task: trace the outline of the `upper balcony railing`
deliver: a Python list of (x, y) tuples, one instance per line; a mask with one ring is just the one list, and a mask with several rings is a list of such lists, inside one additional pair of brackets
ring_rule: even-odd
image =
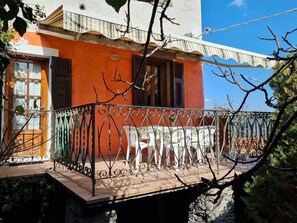
[(89, 104), (57, 111), (55, 121), (55, 161), (91, 177), (93, 181), (93, 195), (95, 181), (98, 179), (137, 174), (154, 171), (161, 171), (167, 169), (172, 169), (176, 170), (193, 167), (197, 168), (206, 163), (219, 164), (224, 158), (223, 154), (228, 157), (245, 159), (249, 156), (256, 156), (262, 153), (266, 141), (269, 135), (272, 124), (269, 113), (259, 112), (240, 112), (234, 115), (232, 112), (223, 110), (205, 110), (131, 106), (123, 105), (99, 104)]

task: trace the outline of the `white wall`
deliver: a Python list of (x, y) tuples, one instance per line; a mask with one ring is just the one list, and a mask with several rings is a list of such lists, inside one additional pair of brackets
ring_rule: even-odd
[[(165, 22), (164, 29), (166, 34), (172, 34), (183, 35), (189, 33), (191, 33), (197, 36), (201, 33), (201, 0), (172, 0), (171, 6), (169, 8), (167, 14), (169, 18), (175, 18), (175, 22), (179, 23), (181, 25), (174, 25), (169, 22)], [(125, 17), (126, 6), (122, 7), (119, 13), (116, 13), (115, 10), (106, 3), (105, 0), (64, 0), (60, 1), (56, 0), (24, 0), (24, 2), (30, 3), (30, 5), (38, 3), (42, 6), (45, 6), (45, 11), (47, 15), (48, 15), (62, 4), (68, 7), (71, 7), (78, 10), (80, 5), (84, 4), (86, 8), (83, 12), (84, 13), (90, 12), (92, 14), (97, 14), (102, 16), (109, 17), (122, 21), (124, 21)], [(146, 29), (149, 23), (152, 7), (150, 4), (136, 0), (131, 0), (131, 18), (132, 26)], [(159, 20), (158, 17), (155, 21), (154, 31), (159, 33)], [(159, 12), (157, 16), (160, 16)]]

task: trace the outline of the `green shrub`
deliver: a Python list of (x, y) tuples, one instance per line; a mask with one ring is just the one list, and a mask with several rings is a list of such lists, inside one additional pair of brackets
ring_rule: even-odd
[[(250, 218), (257, 222), (281, 222), (290, 223), (297, 222), (297, 122), (295, 119), (292, 124), (287, 128), (281, 139), (273, 150), (268, 159), (267, 165), (258, 170), (252, 177), (252, 182), (247, 182), (244, 187), (247, 196), (242, 198), (246, 206), (246, 211)], [(278, 74), (270, 83), (271, 88), (274, 90), (274, 97), (278, 106), (293, 97), (297, 95), (297, 72), (296, 68), (297, 64), (295, 61), (291, 66)], [(287, 107), (285, 113), (281, 119), (281, 123), (284, 123), (286, 119), (297, 111), (297, 103), (295, 102)], [(282, 65), (281, 62), (278, 67)]]
[(31, 177), (29, 178), (5, 178), (0, 180), (0, 221), (7, 222), (42, 222), (46, 215), (46, 210), (49, 204), (50, 200), (50, 196), (54, 189), (53, 184), (49, 183), (45, 177)]

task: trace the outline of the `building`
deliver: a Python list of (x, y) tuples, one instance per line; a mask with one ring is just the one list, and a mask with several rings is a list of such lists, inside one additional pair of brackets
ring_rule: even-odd
[[(103, 74), (109, 88), (119, 91), (123, 90), (127, 87), (126, 83), (111, 81), (120, 74), (122, 80), (131, 83), (135, 75), (143, 53), (152, 6), (144, 1), (131, 0), (131, 32), (124, 34), (118, 30), (124, 30), (125, 24), (125, 6), (118, 13), (104, 1), (57, 1), (43, 2), (30, 0), (30, 4), (40, 3), (44, 8), (47, 18), (38, 22), (37, 26), (32, 25), (24, 37), (17, 40), (15, 46), (17, 55), (26, 55), (15, 57), (15, 63), (10, 65), (6, 78), (6, 94), (12, 99), (6, 104), (6, 108), (12, 109), (21, 104), (27, 110), (41, 108), (47, 115), (39, 114), (29, 118), (33, 114), (28, 112), (26, 117), (17, 115), (13, 119), (12, 131), (18, 130), (29, 120), (28, 125), (18, 139), (20, 143), (27, 141), (31, 137), (33, 129), (38, 135), (34, 143), (45, 141), (52, 137), (51, 127), (53, 110), (90, 103), (98, 101), (103, 102), (108, 101), (113, 95), (106, 87), (102, 78)], [(148, 58), (141, 70), (136, 85), (142, 85), (145, 71), (150, 72), (151, 78), (146, 82), (144, 91), (136, 88), (130, 91), (123, 97), (118, 97), (111, 101), (112, 104), (121, 104), (204, 109), (202, 60), (204, 56), (217, 55), (224, 59), (232, 58), (239, 63), (246, 62), (252, 66), (271, 67), (271, 62), (267, 60), (265, 56), (203, 41), (198, 37), (202, 34), (201, 21), (201, 4), (200, 0), (179, 1), (173, 0), (168, 9), (168, 16), (172, 16), (179, 25), (164, 21), (164, 33), (169, 43)], [(156, 19), (149, 48), (149, 53), (165, 42), (159, 42), (160, 34), (160, 20)], [(44, 159), (48, 159), (50, 152), (50, 141), (43, 144), (41, 151), (28, 154), (30, 159), (35, 156)], [(20, 158), (28, 155), (21, 153)], [(160, 5), (165, 4), (161, 1)]]
[[(175, 183), (169, 186), (163, 181), (170, 181), (174, 177), (168, 177), (167, 170), (193, 177), (186, 183), (193, 184), (197, 183), (197, 171), (180, 171), (185, 165), (199, 169), (199, 165), (205, 163), (205, 153), (210, 154), (210, 159), (216, 159), (218, 170), (222, 152), (238, 152), (249, 149), (256, 154), (258, 148), (262, 148), (270, 128), (268, 114), (253, 115), (247, 112), (233, 119), (232, 132), (229, 131), (229, 112), (204, 110), (203, 70), (202, 69), (203, 57), (216, 55), (224, 59), (232, 58), (240, 64), (246, 63), (252, 66), (272, 67), (273, 63), (262, 55), (203, 41), (201, 23), (201, 0), (172, 1), (168, 9), (168, 16), (172, 16), (179, 25), (164, 20), (164, 30), (165, 40), (160, 41), (161, 33), (158, 17), (156, 20), (147, 53), (154, 53), (138, 69), (144, 50), (152, 6), (143, 0), (131, 0), (131, 26), (127, 33), (123, 33), (126, 27), (124, 6), (118, 13), (104, 1), (75, 1), (71, 0), (55, 1), (25, 0), (31, 4), (38, 3), (43, 6), (48, 17), (39, 21), (37, 25), (31, 25), (23, 38), (14, 39), (15, 55), (12, 55), (13, 61), (7, 69), (5, 83), (5, 92), (9, 100), (5, 102), (5, 111), (3, 115), (3, 133), (13, 151), (9, 156), (9, 162), (49, 161), (52, 157), (57, 162), (92, 179), (92, 197), (99, 191), (101, 197), (88, 200), (85, 202), (108, 201), (155, 194), (161, 192), (179, 190), (185, 188)], [(96, 181), (115, 179), (118, 177), (131, 177), (140, 189), (136, 193), (134, 188), (130, 189), (130, 184), (118, 187), (114, 194), (100, 193), (104, 182), (96, 185)], [(142, 187), (143, 181), (133, 177), (139, 174), (157, 172), (164, 170), (156, 179), (147, 178), (149, 183), (154, 182), (157, 186)], [(113, 98), (116, 93), (124, 91), (135, 78), (137, 74), (136, 87), (117, 97)], [(15, 113), (14, 109), (21, 104), (25, 110), (24, 114)], [(168, 200), (164, 197), (162, 202), (172, 203)], [(161, 8), (165, 1), (160, 1)], [(157, 185), (158, 180), (164, 185)], [(253, 144), (251, 148), (247, 143)], [(181, 191), (180, 196), (185, 196)]]

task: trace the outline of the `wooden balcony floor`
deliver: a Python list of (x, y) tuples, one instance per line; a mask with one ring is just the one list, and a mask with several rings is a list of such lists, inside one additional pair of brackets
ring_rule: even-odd
[[(120, 200), (132, 199), (136, 197), (146, 196), (155, 194), (164, 193), (185, 188), (185, 186), (178, 179), (176, 175), (187, 185), (194, 185), (200, 182), (201, 177), (208, 179), (212, 179), (212, 174), (207, 165), (202, 165), (202, 166), (176, 170), (171, 169), (144, 173), (106, 179), (98, 179), (96, 182), (96, 192), (95, 196), (92, 196), (92, 183), (91, 179), (81, 174), (74, 171), (67, 170), (64, 168), (57, 167), (56, 171), (51, 170), (47, 172), (51, 177), (67, 188), (81, 199), (88, 204), (103, 202), (114, 202)], [(220, 170), (216, 177), (224, 176), (231, 168), (233, 163), (229, 162), (222, 162), (219, 166)], [(246, 171), (251, 168), (254, 164), (247, 164), (243, 165), (241, 164), (236, 167), (234, 171), (231, 172), (230, 177), (234, 176), (234, 173), (239, 174)], [(119, 169), (123, 167), (123, 162), (115, 162), (114, 168), (118, 167)], [(103, 164), (101, 161), (95, 164), (97, 168)], [(216, 164), (211, 167), (216, 171)]]
[(12, 165), (14, 166), (5, 165), (0, 167), (0, 179), (8, 177), (8, 178), (19, 177), (28, 177), (39, 176), (43, 175), (48, 171), (52, 169), (53, 169), (53, 162), (46, 162), (42, 163), (27, 164), (19, 165)]
[[(207, 165), (179, 170), (169, 170), (156, 171), (142, 174), (104, 179), (98, 179), (96, 182), (96, 195), (92, 197), (92, 183), (91, 179), (77, 172), (69, 170), (60, 165), (56, 165), (56, 171), (53, 170), (53, 162), (46, 162), (42, 164), (38, 164), (14, 166), (2, 166), (0, 169), (0, 178), (9, 177), (33, 176), (47, 173), (56, 181), (86, 203), (91, 204), (103, 202), (113, 202), (122, 200), (131, 199), (138, 197), (168, 192), (185, 188), (185, 186), (177, 179), (176, 174), (186, 185), (194, 185), (200, 182), (201, 177), (211, 179), (212, 175)], [(219, 167), (220, 171), (217, 177), (222, 176), (228, 172), (232, 166), (233, 163), (229, 162), (222, 162)], [(251, 168), (254, 164), (239, 164), (230, 175), (239, 174)], [(115, 162), (115, 167), (121, 168), (126, 167), (122, 162)], [(96, 162), (96, 169), (105, 164), (102, 162)], [(216, 170), (216, 165), (213, 165), (213, 169)]]

